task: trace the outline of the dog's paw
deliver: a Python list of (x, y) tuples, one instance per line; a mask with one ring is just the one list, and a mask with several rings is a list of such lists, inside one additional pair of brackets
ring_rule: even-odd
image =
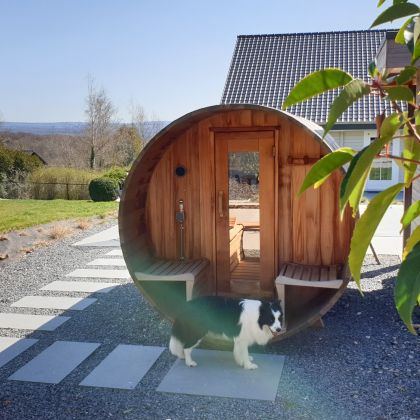
[(191, 360), (190, 362), (186, 362), (186, 365), (189, 367), (196, 367), (197, 365), (197, 363), (196, 362)]
[(254, 370), (258, 368), (258, 365), (254, 363), (249, 362), (244, 364), (244, 368), (248, 370)]

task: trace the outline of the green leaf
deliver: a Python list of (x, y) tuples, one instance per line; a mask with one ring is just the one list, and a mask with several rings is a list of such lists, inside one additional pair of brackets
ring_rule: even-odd
[(335, 99), (331, 105), (327, 123), (324, 129), (324, 138), (327, 133), (333, 126), (337, 120), (345, 110), (351, 106), (355, 101), (366, 95), (370, 93), (370, 88), (368, 84), (362, 80), (358, 79), (354, 79), (347, 84)]
[(417, 201), (410, 205), (410, 206), (405, 212), (401, 220), (402, 227), (401, 231), (405, 229), (416, 217), (420, 216), (420, 201)]
[(420, 17), (418, 16), (414, 18), (413, 18), (415, 22), (414, 24), (413, 35), (413, 39), (415, 43), (418, 39), (420, 35)]
[(416, 67), (412, 66), (406, 66), (400, 73), (396, 79), (396, 82), (400, 85), (401, 85), (408, 82), (412, 80), (415, 75), (417, 70)]
[(407, 256), (418, 242), (420, 241), (420, 226), (417, 226), (412, 233), (408, 240), (406, 244), (403, 252), (402, 259), (405, 260)]
[(381, 5), (382, 7), (382, 4), (387, 0), (379, 0), (377, 5), (378, 9)]
[(301, 194), (307, 189), (313, 185), (316, 189), (323, 184), (333, 171), (350, 161), (355, 153), (354, 149), (343, 147), (332, 152), (322, 158), (313, 165), (303, 181), (302, 185), (298, 194)]
[[(366, 182), (370, 171), (366, 170), (364, 174), (361, 176), (359, 181), (358, 181), (350, 195), (348, 200), (349, 204), (352, 209), (352, 216), (355, 218), (358, 212), (360, 201), (362, 197), (365, 187)], [(344, 208), (340, 215), (342, 219), (344, 214)]]
[[(351, 194), (362, 178), (369, 169), (373, 160), (380, 152), (384, 146), (384, 145), (388, 143), (403, 123), (399, 114), (394, 113), (384, 119), (381, 126), (380, 137), (374, 141), (355, 155), (351, 162), (348, 170), (340, 186), (340, 196), (339, 200), (341, 213), (343, 212)], [(357, 211), (357, 208), (353, 207), (353, 212)], [(354, 204), (354, 200), (350, 205)]]
[(410, 332), (416, 334), (415, 330), (412, 324), (412, 313), (419, 300), (420, 296), (420, 243), (417, 243), (401, 264), (397, 278), (394, 291), (394, 300), (398, 313)]
[[(349, 180), (351, 176), (358, 161), (368, 146), (366, 146), (366, 147), (359, 151), (352, 159), (344, 177), (340, 185), (340, 193), (339, 195), (340, 199), (340, 203), (341, 217), (343, 214), (345, 205), (348, 200), (348, 197), (346, 201), (342, 206), (341, 203), (341, 198), (345, 193), (347, 190)], [(353, 215), (358, 210), (353, 207)], [(362, 178), (364, 174), (360, 177), (360, 179)], [(356, 188), (356, 183), (355, 186)]]
[[(416, 160), (420, 160), (420, 143), (413, 137), (411, 138), (404, 138), (403, 145), (402, 157), (407, 159)], [(404, 182), (407, 188), (410, 185), (415, 174), (417, 169), (417, 164), (413, 162), (403, 162), (404, 172)]]
[(375, 78), (377, 71), (377, 66), (375, 60), (371, 62), (370, 63), (368, 69), (369, 73), (371, 77), (371, 78)]
[(414, 99), (413, 93), (411, 89), (409, 87), (405, 86), (394, 86), (390, 87), (386, 87), (385, 89), (387, 93), (390, 100), (397, 101), (399, 100), (408, 102), (412, 102)]
[(351, 240), (351, 247), (349, 257), (349, 267), (353, 278), (360, 288), (360, 272), (366, 252), (379, 223), (384, 215), (389, 206), (403, 187), (403, 183), (399, 183), (383, 191), (374, 197), (370, 202), (366, 210), (356, 223)]
[(410, 3), (402, 3), (400, 4), (395, 4), (387, 9), (379, 15), (373, 23), (372, 22), (371, 28), (387, 22), (392, 22), (393, 20), (412, 15), (419, 13), (420, 9), (416, 4)]
[(411, 16), (401, 27), (398, 32), (395, 38), (395, 42), (399, 44), (404, 45), (406, 44), (405, 39), (404, 32), (406, 31), (407, 27), (411, 22), (413, 18)]
[(411, 64), (413, 65), (417, 63), (416, 62), (420, 57), (420, 40), (417, 40), (415, 44), (414, 50), (412, 56)]
[(352, 80), (352, 76), (345, 72), (339, 69), (324, 69), (310, 74), (301, 80), (295, 85), (282, 105), (283, 110), (295, 104), (306, 100), (312, 97), (323, 93), (329, 90), (344, 86)]

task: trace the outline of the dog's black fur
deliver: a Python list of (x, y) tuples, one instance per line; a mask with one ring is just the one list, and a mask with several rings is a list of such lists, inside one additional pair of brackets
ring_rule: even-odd
[[(178, 316), (173, 326), (170, 346), (171, 352), (179, 357), (183, 358), (185, 350), (190, 352), (201, 340), (205, 335), (209, 333), (231, 339), (243, 349), (254, 343), (265, 344), (276, 334), (280, 332), (281, 327), (282, 313), (279, 301), (259, 301), (209, 296), (195, 299), (186, 303), (185, 307)], [(187, 364), (187, 358), (194, 363), (188, 365), (196, 365), (188, 355), (185, 355)], [(241, 359), (248, 360), (247, 350), (246, 355)], [(245, 361), (237, 363), (244, 365)]]

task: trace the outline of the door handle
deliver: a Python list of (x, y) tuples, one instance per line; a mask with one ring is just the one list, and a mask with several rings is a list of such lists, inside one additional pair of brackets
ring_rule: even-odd
[(221, 217), (221, 219), (224, 215), (223, 210), (223, 191), (219, 191), (218, 196), (218, 207), (219, 217)]

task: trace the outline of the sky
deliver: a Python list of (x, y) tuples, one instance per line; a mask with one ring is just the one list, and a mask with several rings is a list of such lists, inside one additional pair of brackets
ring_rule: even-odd
[[(199, 108), (220, 103), (223, 90), (237, 36), (243, 34), (262, 34), (354, 30), (368, 29), (378, 13), (377, 0), (291, 0), (214, 0), (205, 2), (196, 0), (0, 0), (0, 114), (3, 121), (36, 122), (84, 121), (88, 79), (89, 75), (93, 77), (98, 87), (103, 87), (116, 108), (119, 121), (130, 121), (130, 104), (142, 105), (149, 119), (172, 120)], [(397, 27), (393, 24), (380, 27)]]

